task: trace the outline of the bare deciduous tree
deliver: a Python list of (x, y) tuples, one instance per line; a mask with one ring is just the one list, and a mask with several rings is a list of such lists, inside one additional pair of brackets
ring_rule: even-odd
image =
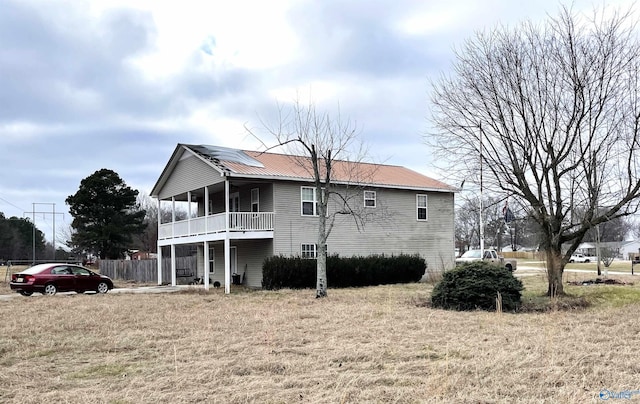
[(557, 18), (550, 18), (541, 26), (526, 22), (514, 30), (504, 27), (476, 34), (458, 53), (453, 73), (435, 82), (432, 96), (434, 132), (426, 141), (453, 163), (449, 169), (464, 178), (478, 173), (482, 160), (485, 188), (507, 195), (538, 223), (541, 234), (541, 249), (545, 251), (548, 273), (548, 295), (563, 294), (562, 278), (564, 267), (584, 236), (594, 225), (637, 212), (640, 193), (640, 47), (630, 12), (606, 16), (595, 11), (593, 19), (574, 14), (564, 7)]
[(252, 129), (246, 128), (263, 146), (266, 151), (283, 146), (294, 163), (313, 179), (315, 207), (311, 207), (318, 218), (317, 247), (317, 269), (316, 298), (327, 297), (327, 277), (326, 272), (327, 250), (327, 240), (338, 217), (343, 216), (351, 218), (359, 230), (371, 219), (371, 213), (362, 207), (362, 188), (364, 184), (370, 184), (377, 167), (371, 164), (361, 164), (367, 153), (359, 139), (357, 126), (350, 119), (344, 120), (339, 113), (335, 116), (317, 110), (316, 105), (311, 102), (305, 106), (297, 99), (289, 109), (280, 107), (277, 124), (273, 127), (263, 122), (264, 128), (275, 141), (275, 145), (269, 146)]
[[(153, 200), (147, 193), (140, 192), (137, 197), (137, 205), (140, 209), (145, 211), (144, 224), (144, 230), (139, 234), (134, 236), (132, 246), (146, 252), (156, 252), (157, 248), (158, 232), (158, 206), (157, 201)], [(172, 209), (168, 207), (162, 207), (160, 213), (162, 223), (166, 223), (172, 221)], [(185, 210), (178, 208), (175, 212), (175, 220), (187, 220), (188, 214)]]

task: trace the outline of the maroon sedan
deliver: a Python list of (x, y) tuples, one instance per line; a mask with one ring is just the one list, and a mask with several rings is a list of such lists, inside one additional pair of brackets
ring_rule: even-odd
[(30, 296), (35, 292), (39, 292), (46, 295), (53, 295), (58, 292), (73, 291), (80, 293), (87, 291), (95, 291), (99, 293), (105, 293), (114, 287), (111, 279), (106, 276), (100, 275), (78, 265), (54, 263), (42, 264), (33, 266), (23, 271), (12, 275), (10, 284), (10, 288), (25, 296)]

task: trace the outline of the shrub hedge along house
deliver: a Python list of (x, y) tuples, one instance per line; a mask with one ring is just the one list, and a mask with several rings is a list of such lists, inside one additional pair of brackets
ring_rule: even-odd
[[(282, 154), (240, 150), (214, 146), (178, 144), (151, 193), (158, 202), (158, 278), (160, 284), (163, 271), (171, 271), (172, 285), (187, 281), (181, 277), (185, 273), (175, 266), (176, 246), (190, 245), (197, 256), (197, 271), (188, 275), (203, 279), (207, 289), (212, 281), (220, 282), (229, 293), (231, 281), (258, 288), (262, 286), (262, 266), (265, 258), (277, 255), (315, 258), (317, 235), (316, 194), (306, 158)], [(328, 239), (328, 254), (346, 256), (416, 254), (425, 259), (430, 270), (448, 269), (454, 266), (454, 194), (458, 189), (401, 166), (336, 161), (333, 170), (332, 188), (350, 198), (352, 203), (367, 220), (364, 228), (358, 228), (350, 215), (339, 215)], [(170, 254), (171, 268), (162, 268), (162, 254)], [(163, 224), (160, 211), (172, 210), (171, 218)], [(175, 212), (187, 211), (187, 220), (177, 220)], [(329, 214), (341, 206), (329, 203)]]

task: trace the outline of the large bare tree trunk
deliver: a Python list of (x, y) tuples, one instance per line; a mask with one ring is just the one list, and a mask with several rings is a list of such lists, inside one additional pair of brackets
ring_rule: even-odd
[(316, 187), (318, 194), (320, 197), (320, 201), (318, 205), (319, 222), (317, 250), (317, 273), (316, 298), (327, 297), (327, 271), (326, 267), (327, 261), (327, 248), (326, 244), (327, 236), (326, 197), (324, 196), (324, 192), (319, 183)]
[(318, 245), (317, 270), (317, 277), (316, 294), (316, 298), (327, 297), (327, 276), (326, 265), (327, 259), (326, 248), (326, 244), (320, 244)]
[(556, 296), (564, 295), (562, 280), (564, 267), (563, 260), (563, 256), (560, 250), (553, 248), (549, 248), (546, 252), (546, 258), (548, 281), (548, 287), (547, 296), (553, 297)]

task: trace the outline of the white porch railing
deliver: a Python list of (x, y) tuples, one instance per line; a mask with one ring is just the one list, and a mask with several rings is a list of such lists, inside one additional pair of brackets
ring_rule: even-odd
[[(198, 217), (185, 220), (161, 224), (159, 227), (158, 239), (166, 239), (180, 237), (186, 237), (207, 234), (213, 234), (226, 231), (225, 212), (204, 217)], [(229, 230), (233, 232), (236, 231), (273, 231), (274, 227), (274, 218), (275, 214), (272, 212), (229, 212)]]

